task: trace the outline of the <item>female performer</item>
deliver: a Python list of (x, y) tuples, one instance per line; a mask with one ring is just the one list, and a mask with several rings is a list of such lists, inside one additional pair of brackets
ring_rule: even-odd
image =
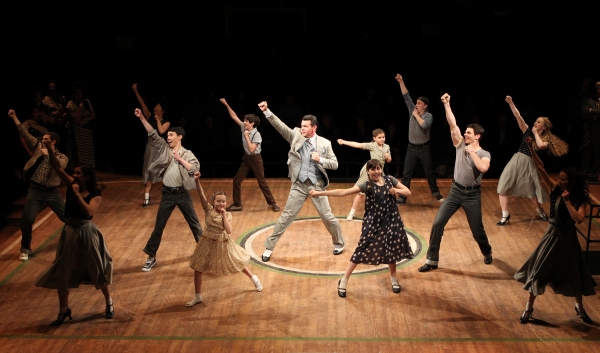
[[(142, 97), (137, 89), (137, 83), (134, 83), (132, 88), (141, 106), (142, 112), (150, 125), (164, 138), (170, 126), (170, 121), (168, 120), (167, 113), (168, 110), (166, 105), (160, 103), (155, 106), (153, 114), (151, 114)], [(142, 181), (145, 186), (144, 201), (142, 205), (144, 207), (148, 207), (150, 202), (150, 192), (152, 184), (161, 180), (160, 176), (150, 175), (148, 169), (151, 163), (156, 160), (158, 151), (152, 146), (150, 137), (148, 137), (146, 148), (144, 154), (143, 172), (143, 177)]]
[[(502, 218), (496, 225), (503, 226), (510, 222), (510, 215), (508, 209), (508, 195), (510, 194), (516, 197), (526, 197), (530, 199), (535, 206), (539, 217), (546, 221), (549, 218), (540, 205), (547, 200), (548, 195), (543, 189), (540, 182), (532, 160), (532, 155), (538, 151), (547, 149), (551, 155), (558, 157), (568, 153), (568, 145), (562, 140), (551, 133), (552, 125), (550, 121), (547, 117), (540, 117), (534, 122), (532, 129), (527, 125), (514, 104), (511, 97), (507, 96), (506, 101), (509, 105), (518, 123), (523, 135), (519, 151), (515, 153), (504, 169), (499, 180), (497, 190), (502, 211)], [(527, 138), (536, 139), (531, 151), (527, 143)]]
[(108, 286), (112, 283), (112, 258), (107, 248), (102, 234), (92, 220), (101, 202), (101, 187), (97, 184), (95, 170), (90, 166), (77, 166), (72, 177), (67, 174), (61, 167), (52, 143), (45, 144), (52, 167), (60, 177), (63, 182), (68, 185), (65, 206), (65, 224), (59, 240), (55, 259), (49, 268), (36, 279), (35, 286), (58, 290), (60, 309), (57, 320), (51, 323), (52, 326), (60, 326), (67, 317), (72, 320), (69, 304), (69, 288), (77, 288), (82, 284), (91, 284), (102, 291), (106, 302), (105, 314), (108, 319), (112, 319), (114, 315), (114, 309)]
[(589, 192), (583, 176), (573, 168), (565, 168), (560, 172), (558, 182), (554, 182), (548, 175), (542, 162), (534, 152), (532, 157), (543, 184), (550, 192), (550, 220), (547, 230), (537, 247), (514, 277), (518, 281), (524, 284), (523, 288), (529, 292), (528, 302), (520, 320), (522, 324), (527, 323), (532, 316), (534, 301), (538, 295), (544, 294), (546, 286), (550, 285), (555, 293), (576, 299), (575, 310), (578, 316), (586, 323), (593, 323), (584, 309), (582, 302), (582, 296), (594, 295), (596, 283), (590, 274), (583, 257), (576, 230), (575, 223), (581, 223), (584, 219), (586, 206), (589, 202)]
[(368, 175), (368, 180), (361, 184), (348, 189), (340, 189), (325, 191), (310, 190), (310, 196), (343, 196), (363, 192), (366, 196), (365, 213), (360, 240), (343, 277), (338, 283), (338, 295), (345, 298), (347, 285), (350, 276), (358, 264), (378, 265), (383, 263), (389, 265), (393, 293), (399, 293), (402, 289), (396, 277), (396, 263), (404, 259), (413, 257), (413, 253), (408, 240), (396, 203), (396, 195), (409, 196), (412, 192), (392, 176), (383, 176), (382, 163), (376, 159), (372, 159), (367, 162), (366, 167)]

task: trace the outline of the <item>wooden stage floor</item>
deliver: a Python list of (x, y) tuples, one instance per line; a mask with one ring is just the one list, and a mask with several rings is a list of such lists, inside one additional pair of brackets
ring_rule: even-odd
[[(463, 212), (459, 211), (446, 226), (440, 254), (440, 269), (421, 274), (416, 269), (424, 263), (431, 225), (440, 204), (431, 196), (425, 180), (413, 180), (409, 202), (399, 208), (410, 235), (411, 243), (418, 254), (415, 259), (399, 265), (398, 278), (402, 286), (401, 294), (392, 293), (387, 267), (357, 266), (357, 274), (349, 280), (347, 299), (337, 297), (337, 284), (357, 244), (361, 226), (360, 220), (345, 221), (354, 196), (329, 199), (333, 212), (339, 217), (347, 245), (343, 255), (334, 256), (332, 243), (311, 202), (305, 204), (297, 220), (283, 236), (268, 263), (261, 263), (262, 244), (279, 215), (268, 208), (254, 178), (243, 183), (244, 210), (233, 214), (233, 238), (253, 255), (250, 268), (262, 281), (265, 290), (257, 293), (251, 281), (241, 273), (224, 277), (205, 276), (203, 291), (204, 303), (189, 309), (184, 304), (193, 297), (193, 272), (189, 267), (189, 259), (195, 246), (191, 233), (180, 212), (174, 211), (165, 230), (156, 265), (149, 273), (140, 271), (146, 257), (142, 250), (152, 230), (160, 197), (160, 186), (153, 187), (150, 208), (142, 208), (143, 188), (137, 177), (123, 177), (103, 173), (100, 178), (107, 186), (101, 206), (94, 220), (103, 233), (114, 261), (112, 295), (115, 305), (115, 318), (109, 321), (104, 316), (104, 301), (100, 292), (87, 285), (71, 291), (70, 303), (74, 318), (58, 328), (50, 327), (58, 311), (58, 301), (55, 291), (34, 287), (33, 280), (53, 261), (62, 224), (48, 209), (38, 216), (33, 239), (34, 253), (27, 262), (19, 262), (20, 230), (7, 227), (0, 248), (0, 345), (2, 352), (188, 352), (395, 352), (406, 350), (429, 352), (600, 352), (600, 325), (586, 325), (574, 312), (574, 299), (553, 294), (551, 288), (535, 302), (535, 322), (523, 325), (518, 322), (529, 294), (512, 277), (544, 235), (547, 223), (535, 217), (529, 200), (510, 198), (511, 223), (503, 227), (496, 226), (500, 213), (495, 180), (484, 179), (482, 202), (484, 224), (493, 249), (493, 265), (485, 265), (469, 229)], [(269, 179), (269, 185), (283, 211), (290, 185), (289, 179)], [(231, 193), (232, 179), (205, 179), (202, 183), (208, 193), (218, 189)], [(600, 323), (600, 299), (598, 295), (584, 298), (585, 308), (592, 319)], [(450, 190), (450, 179), (438, 180), (443, 196)], [(194, 192), (195, 207), (204, 228), (204, 213)], [(329, 188), (349, 187), (353, 184), (338, 184)]]

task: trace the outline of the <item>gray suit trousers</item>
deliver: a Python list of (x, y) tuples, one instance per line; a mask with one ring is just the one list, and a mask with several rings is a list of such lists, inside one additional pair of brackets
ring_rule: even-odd
[[(286, 230), (296, 218), (308, 196), (311, 189), (323, 190), (324, 181), (320, 179), (315, 185), (308, 179), (304, 182), (297, 180), (292, 184), (284, 210), (275, 225), (272, 235), (267, 238), (264, 243), (265, 248), (273, 250), (277, 242)], [(331, 235), (334, 246), (336, 249), (343, 248), (345, 243), (340, 226), (339, 222), (332, 212), (327, 197), (322, 196), (318, 197), (310, 197), (323, 223)]]

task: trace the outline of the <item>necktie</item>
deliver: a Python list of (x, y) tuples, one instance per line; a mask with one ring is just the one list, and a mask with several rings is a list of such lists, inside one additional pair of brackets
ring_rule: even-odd
[(306, 144), (308, 148), (312, 153), (313, 150), (313, 146), (311, 142), (310, 143), (310, 139), (306, 139)]

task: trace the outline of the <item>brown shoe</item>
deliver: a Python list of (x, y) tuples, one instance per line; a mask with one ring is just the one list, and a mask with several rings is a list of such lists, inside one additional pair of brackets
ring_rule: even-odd
[(238, 206), (234, 204), (233, 204), (226, 208), (226, 211), (242, 211), (243, 209), (243, 207), (242, 206)]
[(269, 205), (270, 209), (271, 207), (274, 212), (278, 212), (280, 211), (280, 207), (276, 204)]

